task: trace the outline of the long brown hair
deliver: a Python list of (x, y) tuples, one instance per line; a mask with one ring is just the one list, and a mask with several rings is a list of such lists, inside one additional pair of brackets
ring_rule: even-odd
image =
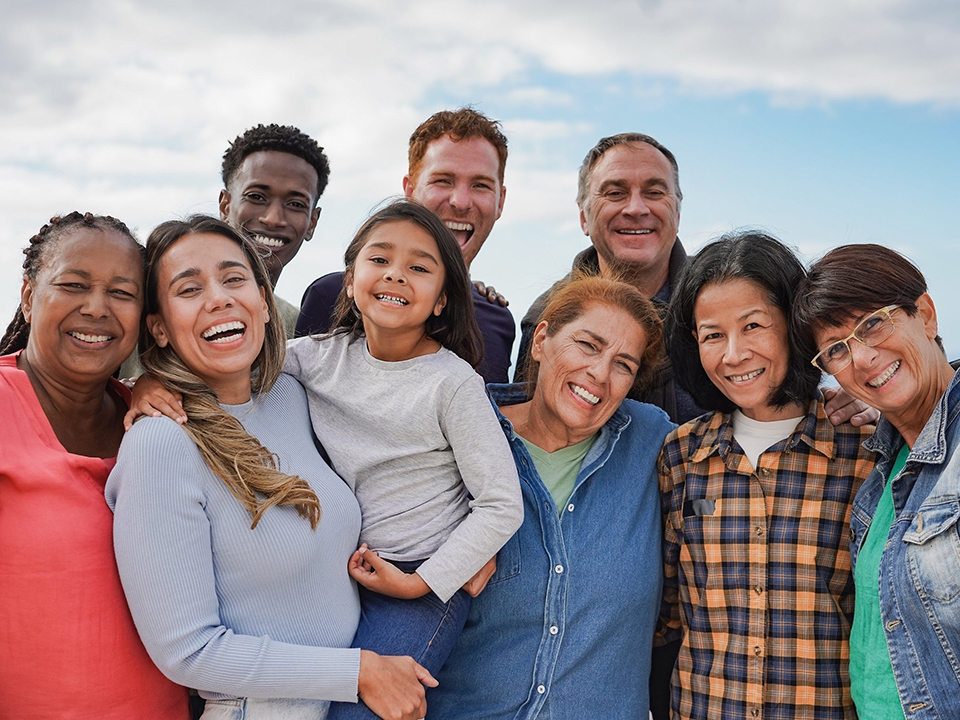
[[(182, 393), (184, 409), (190, 420), (183, 427), (196, 444), (206, 463), (252, 515), (251, 529), (255, 528), (267, 508), (277, 505), (291, 505), (316, 528), (320, 520), (321, 506), (316, 494), (301, 477), (280, 472), (276, 456), (246, 431), (239, 421), (220, 407), (215, 392), (185, 365), (170, 344), (161, 347), (146, 327), (142, 325), (140, 341), (140, 360), (146, 371), (157, 379), (169, 390)], [(251, 242), (225, 223), (209, 216), (195, 215), (184, 220), (168, 221), (156, 227), (147, 239), (147, 266), (145, 315), (159, 313), (158, 277), (162, 258), (174, 243), (190, 234), (215, 234), (236, 242), (242, 249), (250, 265), (258, 287), (263, 290), (271, 322), (266, 323), (263, 346), (251, 368), (251, 388), (254, 393), (268, 393), (281, 373), (285, 352), (285, 337), (266, 269)]]

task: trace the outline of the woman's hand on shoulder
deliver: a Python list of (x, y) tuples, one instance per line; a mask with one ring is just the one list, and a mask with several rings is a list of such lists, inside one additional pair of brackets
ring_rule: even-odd
[(879, 411), (871, 407), (862, 401), (855, 398), (841, 387), (823, 388), (823, 395), (825, 402), (825, 411), (831, 423), (836, 426), (848, 422), (855, 427), (876, 423), (879, 419), (880, 415)]
[(424, 686), (435, 687), (439, 684), (428, 671), (408, 656), (382, 656), (367, 650), (361, 650), (358, 684), (358, 695), (371, 711), (384, 720), (418, 720), (425, 717), (427, 711)]
[(171, 393), (157, 379), (150, 375), (144, 373), (136, 382), (132, 390), (132, 398), (130, 408), (124, 417), (124, 429), (129, 431), (135, 420), (141, 416), (159, 417), (165, 416), (182, 425), (188, 420), (182, 405), (182, 395), (178, 393)]
[(381, 558), (364, 543), (353, 554), (348, 562), (348, 572), (353, 579), (367, 589), (381, 594), (400, 599), (413, 599), (421, 597), (430, 592), (430, 588), (417, 573), (405, 573), (388, 561)]

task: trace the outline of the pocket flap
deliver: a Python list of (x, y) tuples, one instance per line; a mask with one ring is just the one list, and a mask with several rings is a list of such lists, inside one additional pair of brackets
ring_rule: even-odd
[(903, 537), (904, 542), (918, 545), (922, 545), (947, 530), (955, 526), (960, 518), (960, 498), (938, 498), (935, 503), (922, 505), (913, 520)]

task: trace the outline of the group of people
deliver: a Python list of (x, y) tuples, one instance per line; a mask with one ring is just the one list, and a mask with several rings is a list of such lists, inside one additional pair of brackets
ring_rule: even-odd
[[(141, 247), (118, 219), (78, 213), (55, 218), (29, 240), (19, 310), (0, 343), (0, 577), (0, 718), (159, 718), (221, 720), (356, 718), (748, 718), (960, 718), (960, 390), (937, 333), (936, 310), (920, 271), (897, 252), (875, 245), (841, 246), (806, 269), (789, 247), (761, 232), (730, 233), (688, 258), (677, 238), (682, 197), (675, 155), (646, 134), (605, 137), (586, 155), (577, 181), (580, 223), (591, 245), (524, 316), (514, 384), (507, 383), (515, 324), (503, 298), (468, 273), (504, 207), (507, 142), (498, 124), (471, 108), (435, 113), (412, 134), (403, 198), (377, 208), (346, 248), (343, 270), (314, 281), (299, 308), (273, 295), (280, 273), (315, 230), (330, 169), (321, 147), (294, 127), (256, 126), (236, 139), (224, 155), (220, 215), (162, 222)], [(132, 393), (115, 377), (136, 346), (140, 377)], [(821, 390), (822, 374), (833, 375), (843, 390)]]

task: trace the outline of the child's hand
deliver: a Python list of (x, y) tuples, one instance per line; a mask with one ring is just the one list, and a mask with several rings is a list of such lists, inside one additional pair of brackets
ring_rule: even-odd
[(184, 424), (187, 420), (182, 404), (182, 395), (178, 393), (171, 393), (154, 377), (144, 374), (137, 381), (132, 390), (132, 399), (130, 409), (124, 416), (124, 425), (125, 431), (129, 431), (135, 420), (142, 415), (157, 417), (164, 415), (174, 420), (179, 424)]
[(496, 556), (494, 556), (468, 581), (461, 588), (472, 597), (477, 597), (485, 588), (490, 579), (496, 570)]
[(348, 572), (353, 579), (364, 587), (378, 593), (400, 599), (414, 599), (429, 593), (431, 589), (416, 572), (408, 575), (389, 562), (382, 559), (364, 543), (351, 557), (348, 563)]

